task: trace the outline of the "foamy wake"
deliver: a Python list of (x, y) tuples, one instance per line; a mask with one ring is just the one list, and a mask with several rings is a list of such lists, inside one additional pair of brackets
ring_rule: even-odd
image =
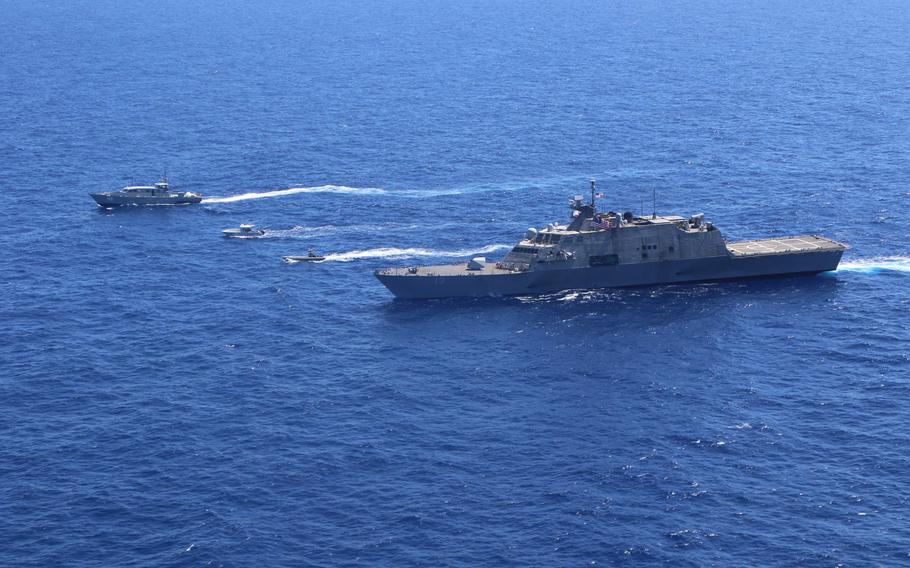
[(203, 199), (201, 203), (229, 203), (250, 200), (285, 196), (304, 193), (332, 193), (349, 194), (374, 195), (387, 194), (386, 190), (379, 188), (359, 188), (335, 185), (322, 185), (324, 186), (306, 187), (300, 187), (262, 192), (255, 192), (223, 197), (212, 197)]
[(467, 257), (482, 254), (486, 254), (510, 248), (510, 245), (500, 244), (495, 244), (477, 249), (449, 250), (449, 251), (419, 248), (379, 248), (353, 251), (326, 255), (326, 261), (345, 262), (362, 259), (379, 258), (400, 259), (422, 257)]
[(531, 182), (506, 182), (498, 183), (476, 184), (453, 188), (421, 189), (386, 189), (370, 187), (352, 187), (340, 185), (326, 185), (310, 187), (298, 187), (260, 192), (252, 192), (229, 196), (204, 198), (201, 203), (229, 203), (250, 200), (285, 196), (306, 193), (331, 193), (365, 195), (384, 195), (415, 198), (427, 198), (499, 191), (519, 191), (539, 185)]
[(334, 225), (312, 226), (309, 227), (297, 225), (289, 229), (271, 229), (265, 228), (265, 238), (288, 238), (309, 239), (339, 232), (342, 228)]
[[(374, 233), (393, 231), (402, 231), (425, 230), (427, 227), (412, 223), (379, 223), (377, 224), (359, 224), (337, 225), (305, 226), (298, 225), (287, 229), (276, 229), (262, 228), (265, 232), (262, 238), (291, 239), (311, 239), (334, 234), (359, 233), (367, 232)], [(437, 227), (449, 225), (445, 223), (436, 223)]]
[(848, 272), (875, 273), (885, 271), (910, 272), (910, 257), (879, 257), (877, 258), (863, 259), (839, 263), (838, 272)]

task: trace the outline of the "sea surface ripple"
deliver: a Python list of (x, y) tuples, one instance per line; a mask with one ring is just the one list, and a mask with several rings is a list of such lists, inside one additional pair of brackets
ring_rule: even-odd
[[(910, 89), (910, 11), (898, 1), (808, 3), (779, 1), (503, 2), (237, 2), (4, 2), (0, 40), (0, 213), (0, 566), (147, 566), (506, 565), (765, 566), (910, 565), (910, 432)], [(816, 232), (852, 245), (838, 271), (818, 277), (600, 291), (467, 301), (396, 302), (371, 274), (379, 267), (499, 255), (528, 228), (567, 218), (567, 198), (584, 190), (595, 177), (615, 210), (647, 210), (654, 189), (659, 212), (704, 213), (732, 239)], [(174, 184), (208, 196), (199, 206), (99, 210), (86, 193), (154, 180), (165, 168)], [(253, 222), (267, 230), (262, 239), (225, 240), (220, 229)], [(283, 263), (312, 247), (329, 258), (320, 263)]]

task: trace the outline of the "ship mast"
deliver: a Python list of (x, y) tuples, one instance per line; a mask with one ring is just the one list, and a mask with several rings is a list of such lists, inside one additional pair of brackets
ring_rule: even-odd
[(594, 179), (590, 180), (591, 198), (591, 205), (594, 212), (596, 214), (595, 193), (596, 184)]

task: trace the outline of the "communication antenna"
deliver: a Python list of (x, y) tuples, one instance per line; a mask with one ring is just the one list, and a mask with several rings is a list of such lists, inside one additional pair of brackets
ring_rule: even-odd
[(652, 220), (657, 218), (656, 217), (656, 189), (652, 189)]
[(595, 205), (595, 193), (596, 183), (594, 179), (590, 180), (591, 198), (591, 205), (596, 208)]

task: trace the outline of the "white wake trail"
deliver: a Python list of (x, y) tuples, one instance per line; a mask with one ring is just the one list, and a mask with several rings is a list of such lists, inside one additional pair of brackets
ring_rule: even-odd
[(485, 183), (473, 184), (452, 188), (420, 189), (387, 189), (371, 187), (353, 187), (333, 184), (309, 187), (297, 187), (259, 192), (252, 192), (229, 196), (219, 196), (204, 198), (201, 203), (230, 203), (258, 199), (279, 197), (304, 193), (327, 193), (373, 195), (384, 195), (411, 198), (430, 198), (499, 191), (519, 191), (538, 186), (534, 182), (502, 182), (500, 183)]
[(325, 261), (348, 262), (359, 259), (380, 258), (399, 259), (421, 257), (467, 257), (479, 254), (486, 254), (510, 248), (512, 245), (494, 244), (475, 249), (452, 250), (448, 251), (419, 248), (396, 248), (390, 247), (351, 251), (326, 255)]
[(306, 187), (299, 187), (286, 189), (261, 192), (255, 192), (223, 197), (212, 197), (203, 199), (201, 203), (229, 203), (250, 200), (285, 196), (304, 193), (333, 193), (348, 194), (377, 195), (386, 194), (387, 191), (380, 188), (359, 188), (335, 185), (322, 185), (324, 186)]
[(320, 237), (339, 232), (343, 228), (334, 225), (312, 226), (302, 226), (298, 225), (288, 229), (271, 229), (265, 228), (265, 238), (290, 238), (307, 239)]
[(893, 257), (881, 257), (866, 259), (862, 259), (840, 263), (837, 272), (844, 272), (875, 273), (885, 271), (910, 272), (910, 257), (895, 256)]

